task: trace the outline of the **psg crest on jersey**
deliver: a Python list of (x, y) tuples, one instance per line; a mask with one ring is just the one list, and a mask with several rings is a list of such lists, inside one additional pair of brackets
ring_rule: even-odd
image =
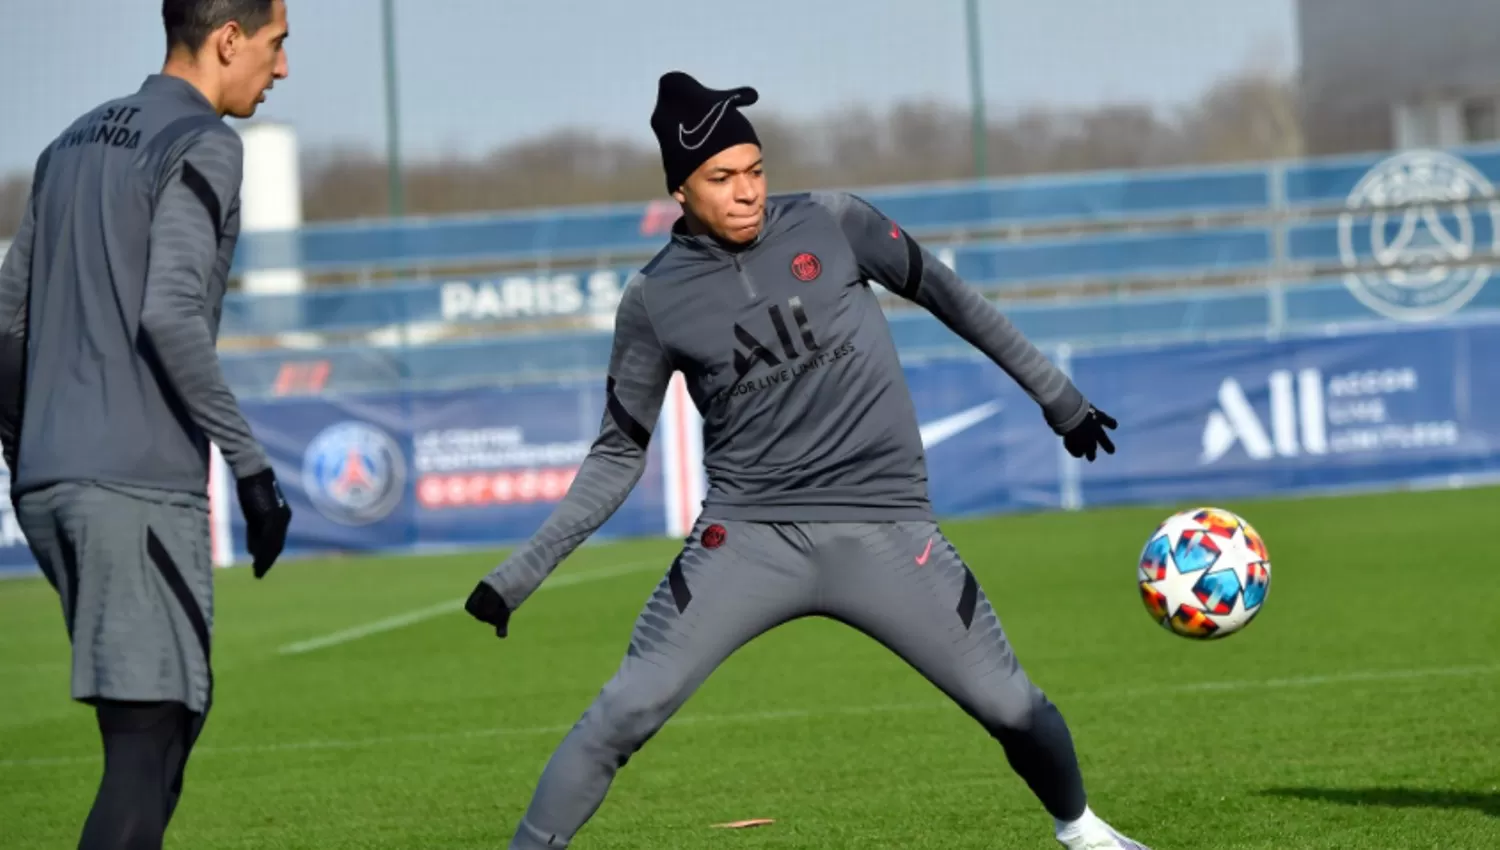
[(366, 525), (386, 518), (399, 504), (404, 494), (406, 481), (406, 464), (400, 444), (382, 430), (363, 422), (347, 421), (325, 428), (309, 444), (304, 454), (302, 478), (308, 497), (316, 509), (330, 520), (346, 525)]
[(811, 282), (821, 274), (822, 265), (817, 256), (809, 252), (801, 252), (793, 260), (791, 266), (793, 274), (800, 280), (804, 282)]

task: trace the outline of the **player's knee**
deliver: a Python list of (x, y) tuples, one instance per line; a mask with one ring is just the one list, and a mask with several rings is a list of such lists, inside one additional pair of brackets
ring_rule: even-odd
[(1023, 677), (1014, 677), (1010, 680), (983, 690), (976, 701), (976, 710), (984, 726), (993, 733), (1028, 731), (1035, 725), (1040, 714), (1046, 711), (1050, 704), (1044, 694), (1033, 684)]
[(633, 686), (626, 687), (604, 694), (600, 702), (600, 726), (604, 737), (625, 755), (633, 753), (653, 735), (665, 722), (678, 697), (678, 689), (666, 682), (642, 681)]

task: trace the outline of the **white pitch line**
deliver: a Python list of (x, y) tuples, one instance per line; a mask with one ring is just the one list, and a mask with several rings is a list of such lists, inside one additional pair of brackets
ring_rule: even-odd
[[(1366, 671), (1261, 680), (1240, 680), (1186, 684), (1153, 688), (1107, 689), (1077, 693), (1060, 693), (1055, 700), (1062, 703), (1091, 699), (1117, 699), (1186, 692), (1266, 690), (1364, 682), (1420, 679), (1439, 677), (1473, 677), (1500, 673), (1500, 665), (1377, 671)], [(500, 728), (346, 739), (325, 739), (262, 744), (195, 748), (194, 755), (250, 754), (279, 752), (359, 749), (409, 743), (429, 743), (489, 737), (527, 737), (554, 736), (568, 733), (574, 723), (545, 726)], [(688, 714), (672, 717), (668, 725), (736, 725), (795, 719), (810, 719), (907, 712), (947, 710), (955, 705), (944, 698), (929, 701), (813, 709), (792, 709), (720, 714)], [(0, 768), (61, 766), (98, 763), (99, 755), (0, 759)]]
[(1338, 674), (1303, 676), (1254, 681), (1248, 680), (1183, 684), (1172, 689), (1187, 692), (1256, 689), (1274, 689), (1321, 685), (1333, 683), (1344, 684), (1362, 682), (1420, 678), (1483, 675), (1500, 670), (1500, 665), (1477, 666), (1398, 671), (1363, 671)]
[[(466, 602), (465, 598), (443, 602), (323, 636), (282, 646), (277, 652), (284, 655), (296, 655), (343, 644), (369, 636), (398, 629), (461, 610)], [(651, 566), (666, 569), (658, 560), (633, 562), (580, 572), (573, 572), (551, 576), (538, 588), (538, 592), (602, 580), (644, 570)]]

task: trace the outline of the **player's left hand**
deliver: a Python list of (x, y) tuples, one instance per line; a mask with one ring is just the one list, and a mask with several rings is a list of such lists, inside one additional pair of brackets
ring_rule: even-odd
[(241, 507), (247, 523), (247, 547), (253, 558), (254, 578), (263, 578), (279, 557), (284, 547), (292, 515), (272, 469), (268, 467), (263, 471), (238, 480), (237, 487)]
[(1082, 422), (1063, 436), (1065, 447), (1074, 458), (1086, 457), (1090, 463), (1096, 459), (1097, 449), (1102, 448), (1107, 454), (1115, 453), (1115, 447), (1105, 429), (1114, 430), (1117, 426), (1118, 422), (1104, 412), (1092, 406)]
[(494, 626), (496, 636), (503, 639), (508, 635), (508, 622), (511, 611), (498, 592), (486, 582), (481, 580), (471, 593), (465, 605), (465, 610), (476, 619)]

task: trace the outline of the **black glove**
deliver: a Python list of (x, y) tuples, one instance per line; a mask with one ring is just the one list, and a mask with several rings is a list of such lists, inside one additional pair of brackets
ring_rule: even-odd
[(262, 471), (238, 480), (237, 487), (240, 504), (247, 523), (247, 547), (254, 560), (254, 577), (261, 578), (270, 569), (283, 550), (292, 513), (270, 467)]
[(1091, 462), (1095, 460), (1097, 448), (1102, 448), (1107, 454), (1115, 453), (1115, 447), (1105, 429), (1115, 429), (1118, 423), (1107, 414), (1091, 405), (1083, 421), (1063, 436), (1065, 447), (1074, 458), (1085, 457)]
[(508, 635), (508, 622), (511, 611), (497, 591), (486, 582), (480, 581), (471, 593), (465, 605), (465, 610), (476, 619), (494, 626), (496, 636), (503, 639)]

